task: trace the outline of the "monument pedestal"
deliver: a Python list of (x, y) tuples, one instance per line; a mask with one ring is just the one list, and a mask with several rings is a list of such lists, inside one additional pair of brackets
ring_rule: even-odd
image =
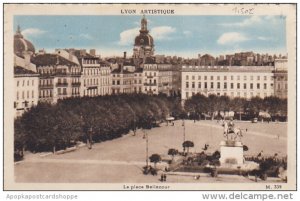
[(221, 154), (220, 163), (221, 165), (228, 164), (242, 165), (244, 163), (243, 150), (243, 145), (241, 142), (235, 141), (228, 140), (224, 141), (221, 141), (220, 146), (220, 156)]

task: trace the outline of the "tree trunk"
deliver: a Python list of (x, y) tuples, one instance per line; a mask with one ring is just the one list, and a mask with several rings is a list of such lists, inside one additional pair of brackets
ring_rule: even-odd
[(55, 155), (56, 151), (56, 146), (53, 146), (53, 152)]
[(21, 153), (22, 157), (24, 157), (25, 147), (23, 144)]

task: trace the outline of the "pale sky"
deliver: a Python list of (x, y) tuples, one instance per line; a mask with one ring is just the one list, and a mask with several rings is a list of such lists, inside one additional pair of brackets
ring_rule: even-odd
[[(155, 54), (174, 55), (186, 57), (197, 57), (198, 54), (210, 54), (216, 56), (223, 54), (230, 54), (242, 51), (250, 51), (273, 54), (286, 53), (286, 29), (285, 16), (145, 16), (148, 20), (148, 28), (154, 39), (155, 49)], [(44, 49), (51, 52), (56, 48), (95, 48), (100, 56), (121, 56), (125, 50), (131, 56), (135, 36), (139, 34), (141, 16), (46, 16), (15, 16), (14, 21), (14, 31), (20, 25), (23, 35), (34, 44), (37, 50)]]

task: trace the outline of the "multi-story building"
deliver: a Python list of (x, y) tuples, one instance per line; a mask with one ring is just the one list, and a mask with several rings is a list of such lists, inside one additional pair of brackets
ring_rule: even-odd
[(279, 59), (275, 59), (274, 66), (275, 64), (274, 75), (274, 88), (275, 96), (279, 97), (280, 98), (287, 98), (288, 92), (288, 63), (287, 59), (283, 58)]
[(133, 91), (136, 93), (142, 93), (143, 89), (143, 69), (141, 68), (136, 68), (134, 72), (134, 87)]
[(172, 93), (173, 89), (173, 78), (172, 74), (173, 74), (172, 68), (172, 64), (168, 63), (157, 63), (152, 59), (148, 58), (146, 61), (143, 66), (143, 81), (144, 85), (143, 89), (143, 93), (150, 94), (156, 94), (163, 93), (169, 95)]
[(177, 65), (172, 65), (172, 91), (173, 95), (180, 95), (181, 91), (181, 65), (179, 65), (175, 64)]
[(134, 62), (134, 58), (126, 58), (126, 52), (124, 52), (124, 55), (122, 59), (117, 64), (117, 65), (112, 72), (112, 92), (113, 94), (126, 93), (140, 93), (142, 92), (143, 82), (143, 69), (139, 67), (136, 67), (135, 63)]
[(100, 61), (100, 84), (99, 89), (100, 87), (99, 94), (100, 95), (109, 95), (111, 94), (112, 78), (111, 73), (111, 69), (110, 65), (106, 62)]
[(112, 94), (127, 93), (133, 93), (134, 91), (135, 73), (123, 68), (124, 67), (120, 64), (119, 68), (113, 70), (112, 73)]
[(17, 31), (14, 37), (14, 96), (15, 94), (14, 103), (15, 117), (20, 116), (32, 106), (37, 105), (38, 101), (38, 74), (36, 71), (36, 67), (31, 61), (31, 56), (35, 53), (35, 49), (33, 45), (30, 41), (26, 40), (21, 33), (19, 25)]
[(15, 113), (15, 117), (20, 116), (31, 107), (38, 104), (38, 85), (39, 75), (35, 72), (27, 69), (20, 66), (16, 66), (14, 67), (15, 97), (14, 105)]
[(101, 81), (100, 76), (101, 78), (101, 70), (99, 60), (99, 58), (90, 55), (86, 55), (79, 58), (80, 62), (82, 66), (82, 75), (81, 79), (83, 83), (81, 87), (81, 96), (88, 96), (92, 97), (100, 95)]
[(68, 52), (75, 55), (78, 60), (81, 67), (81, 79), (80, 96), (91, 96), (91, 97), (103, 95), (111, 94), (111, 67), (109, 63), (101, 60), (96, 54), (96, 50), (91, 48), (90, 53), (87, 53), (86, 49), (76, 50), (78, 49), (67, 49)]
[(213, 94), (220, 96), (221, 95), (225, 95), (231, 97), (241, 97), (249, 99), (249, 98), (257, 96), (262, 98), (274, 95), (274, 81), (273, 76), (274, 66), (206, 66), (182, 66), (182, 81), (181, 92), (182, 100), (185, 100), (198, 93), (202, 94), (206, 96)]
[(44, 102), (52, 103), (56, 103), (60, 99), (71, 97), (76, 97), (80, 96), (81, 80), (80, 82), (81, 70), (80, 65), (64, 58), (58, 54), (60, 53), (54, 54), (50, 54), (44, 53), (46, 54), (42, 54), (36, 55), (33, 59), (33, 63), (35, 63), (37, 67), (37, 70), (40, 75), (39, 84), (39, 101)]

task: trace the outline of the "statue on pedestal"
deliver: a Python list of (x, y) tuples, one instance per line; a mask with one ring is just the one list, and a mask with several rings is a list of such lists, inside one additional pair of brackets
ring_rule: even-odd
[[(242, 136), (243, 137), (242, 133), (242, 129), (238, 128), (236, 128), (232, 118), (231, 118), (228, 123), (226, 120), (223, 120), (223, 124), (222, 125), (224, 128), (223, 136), (228, 140), (235, 141), (237, 141), (237, 137), (239, 142), (240, 141), (241, 141)], [(247, 132), (247, 129), (246, 130)]]

